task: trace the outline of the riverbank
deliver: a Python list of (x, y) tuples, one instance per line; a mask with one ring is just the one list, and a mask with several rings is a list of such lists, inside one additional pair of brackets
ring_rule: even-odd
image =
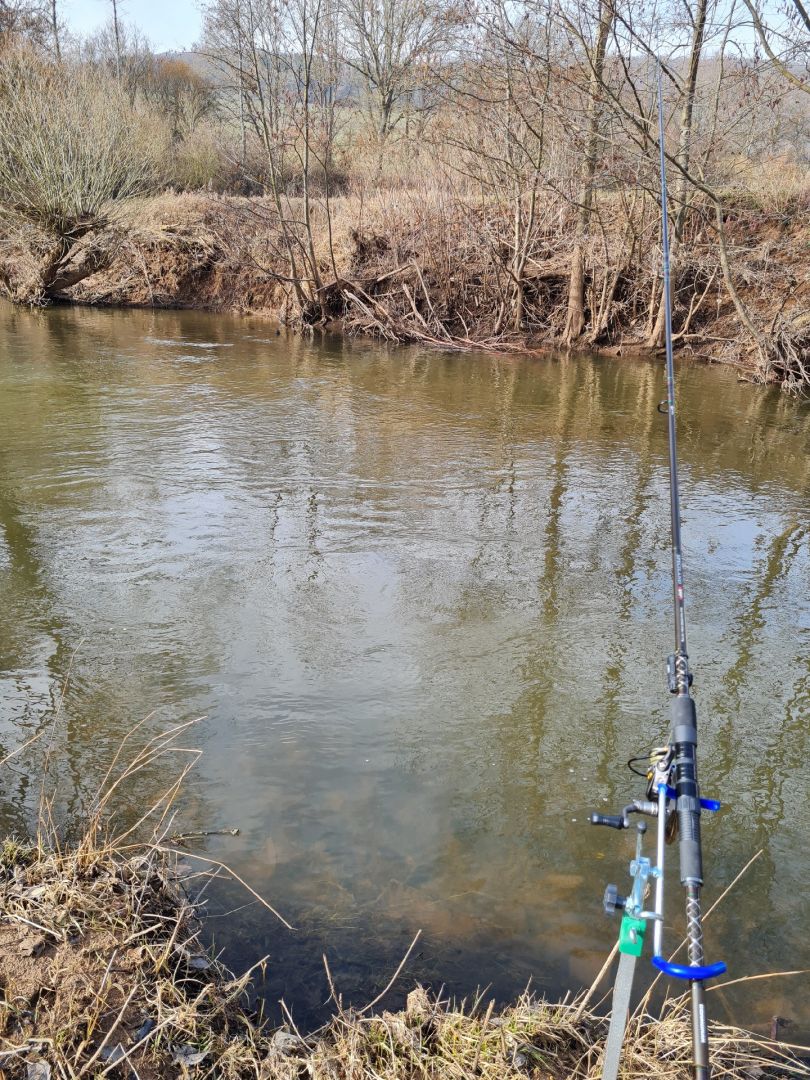
[[(430, 185), (343, 196), (313, 205), (311, 223), (319, 281), (290, 279), (290, 255), (277, 210), (270, 199), (196, 194), (165, 194), (127, 209), (127, 217), (88, 253), (102, 268), (64, 292), (65, 299), (96, 305), (176, 307), (260, 314), (297, 326), (338, 325), (350, 333), (371, 334), (392, 342), (424, 342), (445, 348), (541, 349), (566, 347), (624, 355), (655, 352), (661, 344), (657, 219), (652, 199), (637, 198), (629, 210), (620, 194), (602, 196), (604, 228), (593, 239), (587, 254), (585, 330), (572, 342), (566, 335), (571, 252), (575, 241), (573, 216), (557, 203), (538, 210), (541, 240), (522, 259), (517, 279), (513, 252), (486, 239), (503, 232), (504, 222), (487, 219), (505, 211)], [(810, 384), (810, 231), (807, 193), (799, 193), (768, 203), (742, 202), (723, 222), (724, 261), (710, 218), (697, 212), (675, 255), (674, 327), (676, 347), (685, 354), (733, 366), (747, 379), (798, 391)], [(309, 300), (302, 304), (301, 283)]]
[[(160, 1080), (181, 1076), (299, 1080), (442, 1078), (501, 1080), (597, 1080), (607, 1033), (607, 1019), (597, 1011), (604, 968), (588, 992), (556, 1003), (525, 995), (500, 1010), (483, 995), (461, 1005), (433, 996), (420, 986), (409, 989), (405, 1008), (393, 1013), (383, 1009), (389, 991), (402, 992), (409, 951), (381, 994), (364, 1008), (345, 1005), (323, 957), (334, 1013), (328, 1024), (311, 1034), (297, 1030), (292, 1001), (283, 1006), (288, 1023), (274, 1031), (250, 1005), (251, 974), (273, 960), (257, 956), (252, 968), (237, 978), (205, 946), (204, 904), (199, 900), (212, 874), (231, 875), (222, 863), (202, 857), (200, 875), (189, 873), (181, 834), (171, 831), (180, 788), (190, 764), (131, 826), (116, 820), (122, 793), (138, 783), (154, 762), (173, 754), (199, 756), (177, 744), (192, 725), (186, 722), (152, 738), (126, 759), (123, 751), (133, 732), (123, 740), (73, 841), (66, 842), (53, 826), (49, 799), (41, 796), (38, 840), (29, 842), (7, 837), (0, 847), (0, 1057), (6, 1080), (75, 1080), (88, 1075)], [(688, 994), (667, 1001), (658, 1017), (648, 1014), (649, 997), (644, 998), (631, 1017), (626, 1042), (626, 1076), (686, 1080), (692, 1074)], [(735, 1080), (810, 1076), (805, 1050), (715, 1022), (711, 1034), (715, 1074)], [(236, 880), (282, 924), (294, 929), (242, 879)], [(137, 839), (147, 825), (150, 838)], [(42, 777), (48, 774), (48, 750)]]
[[(4, 1077), (45, 1080), (49, 1077), (130, 1076), (152, 1080), (180, 1076), (206, 1076), (328, 1080), (345, 1077), (397, 1080), (412, 1077), (589, 1080), (599, 1077), (608, 1021), (590, 1009), (588, 997), (553, 1003), (526, 996), (502, 1010), (484, 998), (460, 1005), (434, 998), (420, 987), (410, 990), (405, 1010), (394, 1012), (346, 1009), (334, 989), (335, 1017), (317, 1033), (301, 1035), (293, 1023), (272, 1031), (247, 1004), (250, 973), (237, 979), (200, 945), (201, 922), (178, 873), (177, 855), (157, 843), (133, 853), (85, 840), (76, 849), (58, 852), (6, 839), (0, 852), (0, 887), (4, 916), (0, 939), (0, 1052)], [(627, 1076), (680, 1080), (691, 1076), (688, 1004), (683, 996), (669, 1002), (659, 1018), (637, 1011), (631, 1020), (626, 1050)], [(723, 1025), (713, 1024), (712, 1041), (715, 1074), (736, 1080), (810, 1075), (796, 1050)]]

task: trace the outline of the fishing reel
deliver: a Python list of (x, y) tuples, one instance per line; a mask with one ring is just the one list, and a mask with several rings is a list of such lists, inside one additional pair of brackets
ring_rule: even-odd
[[(653, 748), (647, 758), (643, 757), (631, 758), (627, 765), (631, 771), (644, 777), (647, 781), (646, 799), (634, 800), (623, 808), (619, 815), (607, 815), (592, 813), (589, 819), (591, 824), (605, 826), (621, 830), (630, 828), (629, 814), (639, 814), (657, 818), (661, 805), (658, 796), (659, 787), (662, 782), (669, 787), (671, 778), (673, 755), (672, 746)], [(664, 804), (668, 832), (674, 836), (677, 825), (671, 806)], [(636, 767), (637, 762), (648, 760), (648, 768), (643, 772)], [(667, 839), (672, 839), (668, 834)]]
[[(649, 765), (646, 773), (647, 785), (647, 799), (656, 801), (656, 808), (660, 808), (658, 793), (661, 784), (666, 783), (668, 791), (672, 790), (674, 751), (671, 745), (654, 748), (649, 753)], [(665, 804), (666, 812), (666, 819), (664, 833), (666, 843), (670, 844), (676, 839), (678, 831), (678, 817), (674, 811), (675, 803), (667, 799)]]

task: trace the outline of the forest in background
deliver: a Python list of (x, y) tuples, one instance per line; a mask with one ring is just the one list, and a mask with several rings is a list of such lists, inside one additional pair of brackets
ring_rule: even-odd
[(89, 39), (72, 40), (61, 25), (60, 0), (0, 0), (0, 288), (16, 302), (40, 303), (63, 298), (98, 303), (177, 305), (269, 312), (302, 329), (334, 324), (394, 341), (426, 341), (453, 348), (545, 346), (623, 351), (656, 350), (663, 344), (656, 82), (658, 56), (662, 62), (669, 175), (675, 341), (682, 350), (736, 364), (749, 377), (799, 392), (810, 386), (810, 14), (799, 0), (204, 0), (204, 35), (187, 54), (157, 54), (110, 0), (110, 25)]

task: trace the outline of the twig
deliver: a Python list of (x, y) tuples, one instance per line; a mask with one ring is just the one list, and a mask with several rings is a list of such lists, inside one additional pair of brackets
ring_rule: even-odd
[(778, 972), (769, 972), (745, 976), (707, 987), (707, 992), (719, 990), (738, 984), (751, 982), (760, 980), (793, 976), (810, 974), (810, 969), (795, 970)]
[(381, 1001), (386, 995), (394, 984), (402, 971), (421, 935), (422, 932), (420, 928), (417, 932), (408, 949), (396, 970), (383, 991), (362, 1009), (358, 1012), (357, 1016), (362, 1016)]
[(288, 929), (294, 932), (296, 928), (291, 924), (265, 899), (231, 868), (223, 862), (198, 854), (160, 845), (159, 849), (168, 853), (187, 858), (193, 858), (218, 867), (228, 873), (281, 922)]
[(230, 829), (217, 829), (175, 833), (169, 835), (165, 838), (172, 843), (178, 843), (192, 839), (199, 839), (212, 836), (228, 836), (235, 837), (240, 834), (240, 828), (234, 828)]
[(614, 944), (607, 958), (592, 983), (588, 990), (578, 1005), (574, 1018), (574, 1022), (579, 1021), (586, 1007), (611, 965), (618, 951), (619, 946), (618, 939)]
[(40, 924), (15, 913), (3, 913), (0, 918), (18, 921), (42, 932), (52, 937), (59, 942), (64, 941), (64, 936), (59, 934), (52, 930)]

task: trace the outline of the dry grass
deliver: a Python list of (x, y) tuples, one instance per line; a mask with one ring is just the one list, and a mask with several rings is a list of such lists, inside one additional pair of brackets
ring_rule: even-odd
[[(225, 1066), (255, 1029), (241, 1003), (251, 975), (236, 979), (199, 945), (200, 921), (178, 875), (178, 853), (168, 845), (178, 791), (200, 753), (180, 743), (195, 721), (176, 726), (136, 745), (145, 721), (122, 740), (94, 796), (81, 832), (67, 845), (54, 824), (46, 786), (53, 744), (45, 752), (37, 839), (33, 843), (6, 839), (0, 852), (0, 1067), (6, 1076), (42, 1080), (55, 1073), (66, 1080), (133, 1073), (141, 1078), (167, 1076), (215, 1062), (219, 1075), (243, 1075)], [(174, 761), (176, 778), (136, 820), (120, 826), (116, 811), (125, 791), (138, 784), (153, 765)]]
[(2, 1066), (8, 1076), (23, 1075), (32, 1062), (42, 1060), (63, 1077), (107, 1075), (126, 1054), (141, 1077), (169, 1068), (178, 1051), (204, 1033), (204, 1043), (214, 1054), (226, 1050), (233, 1032), (245, 1024), (237, 1004), (245, 984), (233, 981), (198, 945), (194, 909), (183, 894), (169, 861), (157, 850), (126, 858), (102, 847), (98, 852), (60, 854), (6, 842), (0, 858), (4, 925), (0, 932), (3, 986), (0, 1014)]
[[(82, 302), (263, 313), (293, 325), (331, 319), (351, 333), (375, 335), (390, 341), (416, 341), (452, 348), (558, 347), (565, 327), (572, 232), (569, 208), (551, 197), (538, 210), (535, 239), (523, 272), (523, 313), (518, 327), (514, 320), (514, 284), (510, 276), (509, 207), (480, 199), (429, 176), (417, 186), (356, 191), (312, 207), (315, 253), (324, 287), (311, 313), (298, 312), (275, 207), (270, 199), (170, 193), (139, 204), (112, 243), (110, 266), (73, 289), (72, 296)], [(674, 315), (677, 348), (737, 367), (745, 377), (801, 392), (810, 386), (810, 356), (804, 317), (810, 286), (807, 270), (807, 195), (793, 186), (786, 194), (789, 210), (753, 205), (730, 214), (727, 224), (729, 251), (737, 288), (769, 346), (765, 351), (747, 337), (724, 286), (714, 235), (697, 212), (678, 255)], [(645, 349), (659, 295), (656, 212), (652, 201), (608, 192), (599, 196), (600, 229), (593, 232), (588, 253), (587, 307), (592, 324), (580, 347), (621, 353)], [(294, 198), (287, 209), (292, 217), (302, 216)]]
[[(408, 995), (405, 1011), (374, 1013), (381, 996), (364, 1009), (345, 1009), (329, 977), (336, 1012), (323, 1029), (303, 1037), (293, 1024), (272, 1032), (246, 1006), (251, 972), (236, 978), (202, 947), (200, 916), (178, 871), (178, 853), (167, 844), (177, 793), (198, 752), (178, 745), (191, 724), (183, 724), (149, 740), (128, 757), (138, 728), (122, 742), (99, 789), (85, 828), (69, 847), (59, 843), (47, 798), (42, 797), (40, 836), (34, 844), (6, 839), (0, 851), (0, 1076), (30, 1080), (130, 1077), (145, 1080), (180, 1077), (272, 1080), (475, 1080), (597, 1080), (608, 1022), (589, 1008), (597, 984), (581, 997), (555, 1004), (526, 995), (500, 1012), (482, 998), (459, 1004), (433, 998), (419, 986)], [(628, 1030), (622, 1076), (682, 1080), (690, 1076), (691, 1040), (686, 997), (669, 1000), (659, 1016), (636, 1013)], [(713, 1076), (733, 1080), (810, 1076), (796, 1049), (715, 1023), (712, 1034)], [(133, 825), (117, 828), (115, 808), (123, 789), (154, 763), (177, 755), (188, 759), (176, 779)]]
[[(327, 1027), (304, 1038), (292, 1027), (275, 1033), (260, 1027), (243, 1005), (247, 978), (237, 980), (199, 948), (196, 918), (172, 871), (161, 858), (125, 860), (102, 857), (79, 869), (71, 856), (57, 857), (7, 845), (2, 862), (8, 925), (0, 937), (6, 998), (2, 1005), (2, 1066), (7, 1077), (31, 1076), (30, 1067), (41, 1062), (63, 1078), (133, 1074), (141, 1078), (185, 1075), (234, 1077), (389, 1080), (416, 1077), (499, 1080), (538, 1078), (596, 1080), (607, 1022), (572, 1002), (553, 1004), (526, 996), (499, 1013), (478, 999), (467, 1006), (432, 999), (420, 987), (410, 993), (405, 1011), (372, 1015), (340, 1009)], [(683, 1080), (690, 1075), (691, 1042), (684, 998), (668, 1004), (662, 1016), (636, 1018), (628, 1034), (623, 1076)], [(762, 1077), (810, 1075), (789, 1050), (737, 1030), (715, 1024), (713, 1035), (714, 1076), (745, 1080)]]

